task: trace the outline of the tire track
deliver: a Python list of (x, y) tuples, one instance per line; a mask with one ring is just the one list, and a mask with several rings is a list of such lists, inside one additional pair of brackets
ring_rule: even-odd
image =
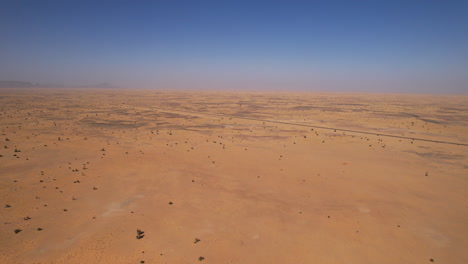
[(219, 114), (203, 112), (184, 110), (185, 111), (160, 108), (152, 108), (152, 109), (160, 112), (171, 113), (182, 113), (197, 116), (202, 115), (216, 117), (225, 117), (254, 121), (265, 122), (277, 124), (282, 124), (296, 126), (329, 130), (354, 133), (358, 134), (371, 135), (394, 138), (411, 140), (443, 144), (447, 144), (461, 146), (468, 146), (468, 143), (462, 143), (446, 141), (438, 140), (434, 140), (416, 137), (401, 136), (389, 134), (347, 129), (331, 127), (321, 126), (280, 121), (265, 119), (244, 117), (240, 116), (225, 114)]

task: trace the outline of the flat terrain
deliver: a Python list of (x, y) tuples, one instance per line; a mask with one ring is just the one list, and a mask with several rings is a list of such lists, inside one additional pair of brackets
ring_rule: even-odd
[(248, 92), (117, 90), (1, 89), (0, 96), (0, 263), (253, 263), (468, 263), (468, 96), (457, 96), (293, 93), (279, 92)]

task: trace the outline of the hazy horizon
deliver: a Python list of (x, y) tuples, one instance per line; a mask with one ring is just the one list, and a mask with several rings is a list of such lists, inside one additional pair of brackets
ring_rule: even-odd
[(0, 31), (4, 39), (0, 44), (0, 80), (25, 81), (44, 84), (60, 84), (64, 86), (89, 86), (106, 83), (123, 88), (268, 90), (299, 90), (303, 91), (466, 94), (468, 90), (468, 18), (468, 4), (464, 1), (381, 1), (363, 2), (333, 1), (308, 3), (300, 1), (285, 2), (277, 1), (160, 1), (156, 3), (116, 1), (103, 2), (27, 1), (5, 1), (0, 10)]

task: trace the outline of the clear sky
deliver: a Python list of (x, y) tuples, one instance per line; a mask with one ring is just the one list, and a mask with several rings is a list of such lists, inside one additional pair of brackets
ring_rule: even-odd
[(73, 85), (85, 85), (107, 82), (124, 87), (299, 90), (328, 91), (435, 93), (468, 93), (468, 1), (395, 0), (343, 1), (229, 1), (215, 0), (95, 1), (0, 0), (0, 80), (14, 80)]

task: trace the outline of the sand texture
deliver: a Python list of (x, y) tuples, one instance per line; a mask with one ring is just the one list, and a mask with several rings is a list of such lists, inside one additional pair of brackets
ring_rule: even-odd
[(1, 89), (0, 96), (0, 263), (217, 263), (305, 263), (468, 263), (468, 96), (458, 96), (300, 93), (284, 92), (183, 91), (120, 90)]

